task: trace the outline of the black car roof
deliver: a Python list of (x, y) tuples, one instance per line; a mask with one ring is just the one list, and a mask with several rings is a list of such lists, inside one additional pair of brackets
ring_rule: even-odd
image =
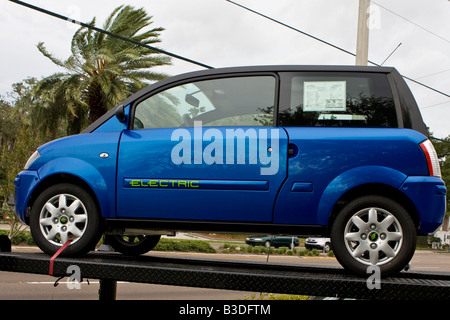
[[(201, 77), (208, 76), (244, 73), (271, 72), (275, 73), (278, 72), (324, 72), (328, 71), (339, 72), (362, 72), (366, 73), (370, 72), (387, 74), (394, 73), (398, 74), (395, 68), (391, 67), (366, 66), (326, 65), (269, 65), (267, 66), (250, 66), (232, 67), (212, 69), (207, 69), (199, 71), (195, 71), (174, 76), (165, 79), (157, 82), (146, 87), (132, 95), (123, 101), (120, 105), (126, 106), (138, 98), (158, 88), (174, 82)], [(81, 132), (83, 133), (91, 133), (106, 121), (115, 115), (116, 106), (110, 110), (97, 120)]]

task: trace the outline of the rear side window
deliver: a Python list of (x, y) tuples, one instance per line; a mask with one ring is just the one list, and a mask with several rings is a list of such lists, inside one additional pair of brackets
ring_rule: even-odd
[(276, 84), (277, 80), (272, 76), (244, 76), (206, 80), (182, 84), (158, 93), (143, 100), (136, 106), (133, 129), (167, 128), (174, 127), (191, 127), (195, 121), (202, 121), (202, 126), (273, 126)]
[(289, 95), (288, 109), (280, 110), (279, 121), (280, 126), (318, 126), (341, 127), (397, 127), (398, 125), (395, 107), (389, 84), (386, 75), (382, 74), (362, 73), (348, 73), (311, 72), (290, 74), (283, 76), (290, 89)]

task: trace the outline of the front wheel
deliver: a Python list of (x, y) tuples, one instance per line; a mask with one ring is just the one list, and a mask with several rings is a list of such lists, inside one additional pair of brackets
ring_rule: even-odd
[(331, 228), (331, 239), (335, 256), (342, 266), (358, 274), (367, 276), (369, 266), (378, 266), (382, 276), (394, 274), (402, 270), (409, 262), (414, 254), (416, 243), (416, 228), (409, 214), (401, 205), (389, 198), (374, 195), (358, 198), (347, 204), (338, 214)]
[(58, 184), (48, 188), (38, 196), (31, 209), (30, 224), (30, 228), (33, 238), (40, 249), (49, 254), (54, 254), (65, 244), (70, 240), (71, 241), (67, 248), (60, 254), (64, 256), (72, 256), (84, 254), (93, 249), (99, 240), (100, 236), (100, 215), (96, 204), (90, 194), (80, 187), (72, 184)]

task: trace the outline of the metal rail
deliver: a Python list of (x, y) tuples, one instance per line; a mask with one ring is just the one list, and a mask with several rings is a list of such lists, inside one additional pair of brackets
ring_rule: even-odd
[[(147, 255), (133, 258), (114, 253), (105, 253), (93, 252), (82, 258), (71, 258), (59, 257), (53, 261), (53, 276), (58, 277), (70, 276), (67, 271), (70, 266), (79, 268), (82, 279), (100, 279), (99, 299), (115, 299), (116, 281), (122, 281), (208, 288), (256, 292), (295, 294), (315, 296), (364, 299), (403, 300), (414, 299), (448, 299), (450, 295), (450, 273), (403, 272), (395, 277), (381, 279), (380, 289), (368, 289), (367, 279), (349, 274), (340, 268), (302, 267), (291, 265), (255, 262), (254, 263), (227, 261), (219, 261), (212, 259), (172, 258)], [(48, 274), (51, 256), (40, 253), (32, 253), (0, 252), (0, 270), (24, 273)]]

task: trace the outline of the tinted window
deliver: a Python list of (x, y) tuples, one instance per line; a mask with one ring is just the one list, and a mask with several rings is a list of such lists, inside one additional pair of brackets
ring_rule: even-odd
[(202, 126), (272, 126), (275, 98), (276, 78), (269, 76), (260, 76), (256, 77), (241, 77), (207, 80), (189, 83), (174, 87), (154, 95), (139, 103), (136, 108), (135, 112), (134, 129), (149, 128), (163, 128), (192, 126), (194, 121), (202, 121)]
[(279, 121), (281, 126), (317, 126), (350, 127), (397, 127), (397, 118), (394, 103), (387, 78), (384, 74), (336, 73), (306, 73), (290, 74), (285, 76), (290, 88), (289, 107), (279, 113)]

